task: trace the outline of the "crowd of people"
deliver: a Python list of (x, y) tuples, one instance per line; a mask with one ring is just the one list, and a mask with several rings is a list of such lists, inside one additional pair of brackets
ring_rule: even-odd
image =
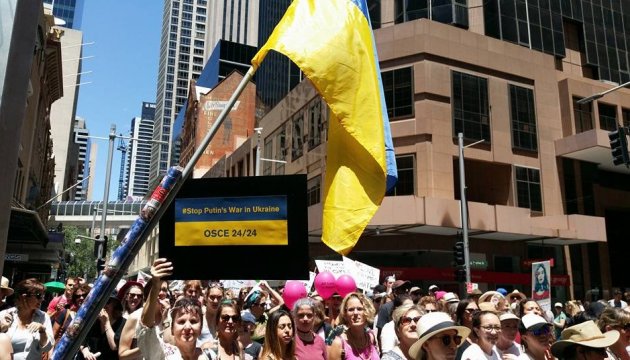
[[(324, 300), (315, 290), (289, 307), (283, 300), (281, 288), (274, 289), (265, 281), (236, 291), (225, 289), (219, 281), (185, 280), (181, 288), (166, 280), (173, 272), (172, 264), (165, 259), (157, 259), (151, 268), (147, 282), (128, 281), (112, 294), (76, 355), (76, 359), (99, 360), (119, 359), (270, 360), (396, 360), (573, 359), (630, 359), (630, 309), (617, 290), (610, 301), (554, 303), (554, 312), (544, 311), (538, 302), (517, 290), (476, 291), (461, 297), (432, 285), (426, 294), (408, 281), (389, 278), (368, 292), (352, 292), (342, 297), (336, 294)], [(65, 332), (91, 288), (80, 279), (68, 278), (62, 294), (44, 303), (45, 286), (36, 279), (21, 280), (11, 288), (3, 277), (0, 310), (0, 359), (46, 359), (51, 357), (55, 344)], [(11, 296), (13, 307), (4, 301)]]

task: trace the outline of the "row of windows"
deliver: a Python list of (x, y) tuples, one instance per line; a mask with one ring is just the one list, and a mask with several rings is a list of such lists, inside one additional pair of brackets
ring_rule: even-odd
[[(593, 103), (579, 104), (577, 101), (581, 99), (576, 96), (573, 100), (573, 111), (576, 133), (579, 133), (591, 130), (595, 127), (593, 110)], [(597, 106), (599, 117), (599, 128), (603, 130), (610, 131), (616, 130), (619, 124), (617, 113), (617, 107), (613, 105), (609, 105), (598, 101)], [(630, 126), (630, 109), (621, 108), (621, 122), (622, 126), (626, 127)]]

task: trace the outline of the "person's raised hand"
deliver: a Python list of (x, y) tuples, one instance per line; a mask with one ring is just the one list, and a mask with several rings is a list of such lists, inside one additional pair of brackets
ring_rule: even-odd
[(151, 267), (150, 272), (153, 279), (160, 279), (172, 275), (173, 271), (173, 267), (171, 262), (164, 258), (156, 259)]

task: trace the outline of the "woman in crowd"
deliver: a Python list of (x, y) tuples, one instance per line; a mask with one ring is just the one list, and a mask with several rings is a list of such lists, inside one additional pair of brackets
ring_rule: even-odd
[(551, 346), (551, 353), (557, 358), (563, 360), (602, 360), (607, 358), (606, 348), (615, 344), (618, 340), (620, 335), (617, 330), (612, 330), (602, 334), (595, 323), (591, 320), (569, 327), (562, 331), (561, 338)]
[(224, 289), (221, 283), (217, 282), (210, 282), (206, 290), (205, 299), (205, 320), (201, 335), (198, 340), (198, 346), (206, 347), (202, 344), (206, 344), (215, 339), (218, 321), (218, 313), (219, 305), (224, 296)]
[(187, 280), (184, 282), (183, 295), (190, 298), (197, 300), (203, 303), (204, 298), (203, 300), (202, 284), (200, 280)]
[(296, 344), (294, 338), (294, 322), (292, 317), (284, 310), (278, 310), (270, 314), (267, 322), (263, 347), (260, 358), (264, 360), (295, 360), (295, 350)]
[(523, 351), (528, 358), (534, 360), (543, 360), (551, 358), (548, 349), (552, 338), (552, 325), (545, 320), (542, 316), (531, 313), (523, 316), (520, 323), (519, 330), (521, 337), (521, 343)]
[(522, 319), (524, 315), (532, 313), (540, 316), (544, 317), (544, 314), (538, 302), (532, 299), (524, 299), (526, 300), (521, 301), (519, 305), (519, 317)]
[(56, 343), (59, 340), (65, 332), (67, 328), (74, 318), (76, 312), (83, 303), (91, 289), (87, 284), (83, 284), (78, 287), (74, 292), (72, 296), (72, 305), (70, 308), (61, 310), (57, 316), (54, 320), (53, 329), (54, 339)]
[(463, 353), (461, 358), (465, 360), (472, 360), (489, 359), (496, 360), (500, 359), (499, 355), (494, 347), (497, 343), (501, 332), (501, 325), (499, 317), (494, 312), (488, 311), (482, 311), (474, 313), (472, 321), (472, 331), (475, 335), (477, 340), (476, 343), (470, 345)]
[(630, 355), (627, 350), (630, 345), (630, 313), (621, 309), (622, 308), (607, 307), (602, 313), (597, 324), (602, 333), (606, 333), (615, 330), (619, 332), (620, 336), (618, 341), (608, 347), (608, 359), (630, 360)]
[(516, 336), (518, 332), (520, 320), (517, 316), (509, 312), (505, 312), (499, 316), (501, 323), (501, 332), (499, 336), (499, 339), (496, 345), (496, 349), (498, 353), (503, 360), (514, 359), (518, 359), (522, 352), (519, 344), (515, 342)]
[(53, 345), (53, 333), (50, 318), (46, 313), (40, 310), (44, 296), (45, 288), (41, 282), (34, 278), (30, 278), (19, 282), (14, 288), (14, 297), (15, 307), (6, 310), (0, 314), (0, 318), (7, 314), (11, 314), (12, 320), (6, 333), (11, 340), (14, 359), (38, 360), (42, 359), (42, 355), (49, 352)]
[(457, 350), (457, 354), (456, 359), (461, 359), (461, 356), (466, 349), (472, 344), (474, 344), (476, 340), (476, 336), (474, 332), (472, 332), (473, 324), (472, 322), (473, 316), (476, 312), (479, 312), (479, 308), (476, 302), (472, 299), (464, 299), (459, 302), (455, 315), (455, 321), (458, 325), (463, 326), (467, 328), (471, 331), (469, 336), (465, 338), (463, 343)]
[(457, 348), (463, 343), (463, 339), (469, 335), (470, 329), (466, 327), (457, 325), (446, 313), (440, 312), (424, 314), (420, 319), (417, 330), (419, 339), (409, 348), (409, 359), (418, 360), (454, 360)]
[(426, 313), (434, 312), (438, 311), (438, 304), (434, 297), (432, 296), (425, 296), (419, 299), (418, 303), (419, 307)]
[(256, 342), (252, 341), (251, 337), (253, 333), (255, 326), (256, 318), (248, 311), (242, 311), (241, 314), (241, 326), (239, 329), (238, 340), (243, 353), (243, 360), (256, 360), (258, 359), (262, 349), (262, 345)]
[(243, 287), (239, 290), (238, 301), (237, 303), (239, 307), (239, 311), (243, 310), (245, 300), (251, 289), (251, 287)]
[(217, 330), (218, 345), (216, 349), (217, 360), (224, 359), (239, 360), (243, 359), (242, 350), (238, 341), (238, 330), (241, 325), (241, 317), (235, 304), (229, 301), (224, 301), (219, 305), (217, 318), (215, 326)]
[(196, 346), (196, 341), (201, 332), (203, 317), (201, 305), (198, 300), (185, 297), (178, 300), (171, 311), (172, 324), (170, 324), (174, 345), (165, 342), (160, 339), (158, 332), (157, 325), (161, 323), (160, 308), (158, 301), (161, 282), (161, 278), (172, 274), (172, 264), (165, 259), (157, 259), (151, 269), (151, 285), (146, 303), (142, 310), (141, 326), (138, 332), (138, 346), (145, 359), (164, 359), (169, 360), (173, 359), (194, 360), (209, 360), (209, 356)]
[[(381, 331), (379, 339), (380, 341), (380, 347), (381, 353), (385, 353), (391, 351), (395, 348), (398, 343), (398, 339), (397, 335), (396, 330), (397, 323), (393, 320), (384, 325)], [(395, 297), (394, 300), (393, 310), (392, 315), (396, 310), (396, 309), (404, 305), (413, 305), (413, 301), (409, 294), (400, 294)]]
[[(257, 318), (256, 327), (252, 339), (257, 342), (262, 343), (264, 340), (268, 315), (279, 309), (284, 305), (284, 301), (280, 295), (268, 285), (266, 281), (261, 281), (258, 285), (258, 289), (253, 291), (245, 300), (245, 309), (249, 309), (252, 314)], [(269, 296), (273, 297), (274, 301), (277, 305), (267, 310), (266, 307), (267, 300)]]
[(413, 356), (408, 352), (410, 348), (419, 338), (417, 327), (422, 316), (424, 314), (422, 310), (412, 302), (411, 304), (405, 304), (400, 306), (395, 309), (392, 315), (393, 321), (395, 325), (395, 334), (398, 340), (398, 344), (390, 351), (384, 353), (381, 359), (384, 360), (415, 360)]
[(5, 333), (0, 333), (0, 360), (13, 360), (13, 351), (11, 343), (11, 338)]
[(341, 304), (338, 322), (346, 328), (345, 333), (341, 334), (335, 338), (328, 350), (328, 360), (352, 360), (356, 359), (371, 360), (376, 360), (380, 359), (375, 335), (372, 331), (367, 329), (374, 317), (374, 309), (370, 300), (360, 293), (354, 292), (346, 295)]
[(327, 351), (324, 339), (320, 337), (314, 332), (315, 306), (315, 300), (308, 298), (304, 298), (296, 301), (292, 311), (292, 315), (296, 326), (295, 347), (295, 355), (298, 360), (327, 360)]
[[(163, 336), (172, 338), (171, 327), (172, 322), (168, 313), (171, 307), (170, 299), (167, 296), (169, 290), (167, 280), (162, 280), (158, 281), (152, 280), (147, 283), (143, 290), (143, 296), (145, 303), (148, 301), (150, 290), (158, 290), (157, 300), (155, 302), (155, 310), (154, 318), (156, 319), (155, 326), (159, 328), (158, 334), (161, 342)], [(142, 325), (141, 321), (142, 311), (137, 311), (129, 316), (124, 325), (120, 339), (118, 354), (120, 360), (133, 360), (142, 359), (143, 355), (138, 347), (137, 331)], [(158, 259), (153, 263), (153, 267), (163, 264), (164, 259)], [(153, 289), (153, 283), (160, 284), (157, 289)]]
[(122, 305), (117, 297), (111, 296), (104, 308), (100, 312), (97, 323), (96, 321), (87, 336), (85, 343), (80, 348), (80, 353), (83, 357), (83, 359), (90, 360), (96, 359), (95, 353), (101, 353), (97, 360), (118, 360), (118, 349), (122, 330), (126, 321), (122, 316)]
[(326, 316), (324, 303), (321, 301), (314, 300), (315, 307), (314, 308), (315, 315), (314, 320), (314, 332), (320, 337), (325, 340), (332, 330), (332, 328), (329, 323), (326, 322)]
[(143, 286), (141, 283), (133, 281), (128, 281), (119, 289), (118, 296), (121, 301), (123, 305), (123, 318), (128, 319), (131, 314), (143, 306)]

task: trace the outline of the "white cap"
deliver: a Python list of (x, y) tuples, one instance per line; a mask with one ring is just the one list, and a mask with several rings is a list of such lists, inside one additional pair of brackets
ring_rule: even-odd
[(508, 311), (508, 312), (501, 313), (499, 317), (500, 321), (511, 320), (511, 319), (516, 320), (520, 320), (520, 318), (511, 312)]
[(430, 291), (434, 291), (439, 290), (439, 287), (436, 285), (432, 285), (427, 289)]
[(531, 313), (524, 315), (521, 319), (521, 323), (524, 328), (528, 330), (537, 329), (543, 326), (548, 326), (549, 324), (544, 318), (538, 315)]
[(449, 293), (444, 294), (442, 298), (445, 302), (450, 303), (454, 303), (459, 302), (459, 300), (455, 294), (451, 292), (447, 292)]
[(554, 305), (554, 307), (558, 307), (562, 308), (563, 307), (562, 303), (558, 302), (557, 301)]

